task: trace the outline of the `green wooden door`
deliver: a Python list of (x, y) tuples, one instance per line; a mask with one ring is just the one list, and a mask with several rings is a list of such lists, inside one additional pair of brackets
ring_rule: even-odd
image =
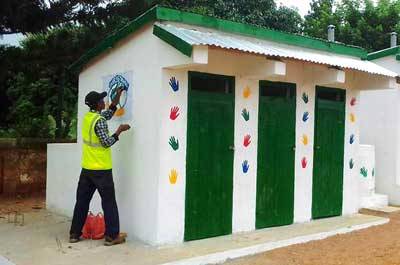
[(312, 215), (313, 219), (341, 215), (342, 211), (343, 179), (344, 134), (345, 122), (345, 91), (337, 89), (329, 88), (317, 87), (316, 96), (314, 150), (313, 183), (312, 206)]
[(260, 81), (260, 88), (258, 138), (257, 190), (256, 199), (256, 229), (261, 228), (284, 225), (293, 223), (294, 199), (294, 164), (295, 126), (296, 104), (295, 97), (295, 85), (287, 83)]
[[(225, 77), (195, 73), (190, 73), (188, 82), (195, 82), (190, 85), (188, 122), (187, 144), (186, 181), (185, 240), (192, 240), (230, 234), (232, 230), (232, 204), (233, 182), (233, 154), (234, 132), (234, 107), (233, 80)], [(205, 92), (212, 90), (222, 82), (232, 86), (231, 93)], [(216, 78), (216, 82), (204, 80), (194, 80), (198, 76), (208, 78)], [(199, 89), (199, 84), (207, 87)], [(196, 85), (199, 90), (193, 90)]]

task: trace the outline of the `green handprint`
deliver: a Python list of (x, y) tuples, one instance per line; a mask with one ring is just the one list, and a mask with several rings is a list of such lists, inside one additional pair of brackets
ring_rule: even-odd
[(368, 173), (368, 170), (364, 167), (363, 166), (360, 170), (360, 174), (364, 177), (367, 177)]
[(248, 121), (250, 117), (249, 111), (245, 108), (242, 110), (242, 114), (241, 114), (245, 121)]
[(177, 150), (179, 149), (179, 143), (178, 139), (177, 139), (173, 136), (172, 137), (171, 136), (169, 140), (169, 144), (175, 152)]

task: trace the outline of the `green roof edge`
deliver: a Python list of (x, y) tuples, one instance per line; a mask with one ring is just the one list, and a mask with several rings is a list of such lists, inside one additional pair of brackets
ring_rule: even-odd
[(139, 29), (146, 24), (153, 21), (157, 20), (157, 11), (156, 7), (153, 7), (123, 27), (109, 35), (104, 39), (97, 45), (84, 54), (76, 61), (71, 65), (70, 64), (69, 70), (75, 71), (79, 71), (91, 60), (102, 53), (111, 48), (118, 42)]
[[(69, 67), (70, 69), (79, 70), (92, 59), (112, 47), (121, 40), (139, 29), (146, 24), (157, 20), (177, 22), (210, 28), (226, 32), (249, 36), (261, 39), (270, 40), (275, 42), (334, 53), (344, 55), (354, 56), (363, 59), (367, 59), (367, 52), (362, 48), (310, 37), (283, 32), (264, 28), (258, 26), (230, 21), (202, 15), (193, 13), (186, 12), (164, 7), (155, 6), (117, 31), (108, 36), (96, 46), (90, 50)], [(165, 38), (165, 34), (160, 35)]]
[(178, 50), (185, 55), (189, 57), (191, 57), (193, 48), (192, 45), (178, 37), (162, 28), (156, 25), (154, 25), (153, 30), (153, 34), (166, 42)]
[(368, 54), (367, 59), (369, 60), (373, 60), (388, 56), (393, 55), (395, 55), (399, 53), (400, 51), (400, 46), (397, 46), (389, 48), (374, 52)]

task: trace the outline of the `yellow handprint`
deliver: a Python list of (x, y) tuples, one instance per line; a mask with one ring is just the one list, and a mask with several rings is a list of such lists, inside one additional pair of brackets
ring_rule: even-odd
[(174, 169), (173, 168), (170, 172), (169, 176), (169, 180), (171, 184), (175, 184), (177, 180), (178, 174), (176, 170)]
[(356, 120), (356, 118), (354, 114), (352, 113), (350, 113), (350, 120), (353, 124)]
[(308, 143), (308, 136), (304, 134), (303, 133), (302, 139), (302, 143), (306, 146)]
[(251, 93), (251, 88), (250, 90), (249, 86), (246, 86), (244, 90), (243, 91), (243, 97), (247, 99), (248, 98), (250, 97)]

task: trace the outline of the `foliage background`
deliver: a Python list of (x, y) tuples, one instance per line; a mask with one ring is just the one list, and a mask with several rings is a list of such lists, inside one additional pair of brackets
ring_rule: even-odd
[[(359, 46), (371, 51), (387, 48), (390, 42), (389, 33), (393, 31), (400, 32), (400, 0), (380, 0), (375, 4), (370, 0), (344, 0), (340, 1), (328, 0), (313, 0), (308, 14), (303, 19), (296, 10), (282, 6), (278, 7), (273, 0), (155, 0), (121, 0), (117, 1), (103, 0), (4, 0), (0, 2), (0, 34), (23, 33), (26, 37), (19, 47), (0, 45), (0, 137), (30, 137), (76, 139), (77, 93), (77, 73), (66, 72), (67, 67), (107, 35), (119, 28), (148, 9), (157, 4), (179, 9), (236, 21), (254, 24), (272, 29), (326, 39), (327, 25), (332, 24), (336, 26), (336, 40), (348, 44)], [(62, 102), (58, 96), (62, 90)]]

